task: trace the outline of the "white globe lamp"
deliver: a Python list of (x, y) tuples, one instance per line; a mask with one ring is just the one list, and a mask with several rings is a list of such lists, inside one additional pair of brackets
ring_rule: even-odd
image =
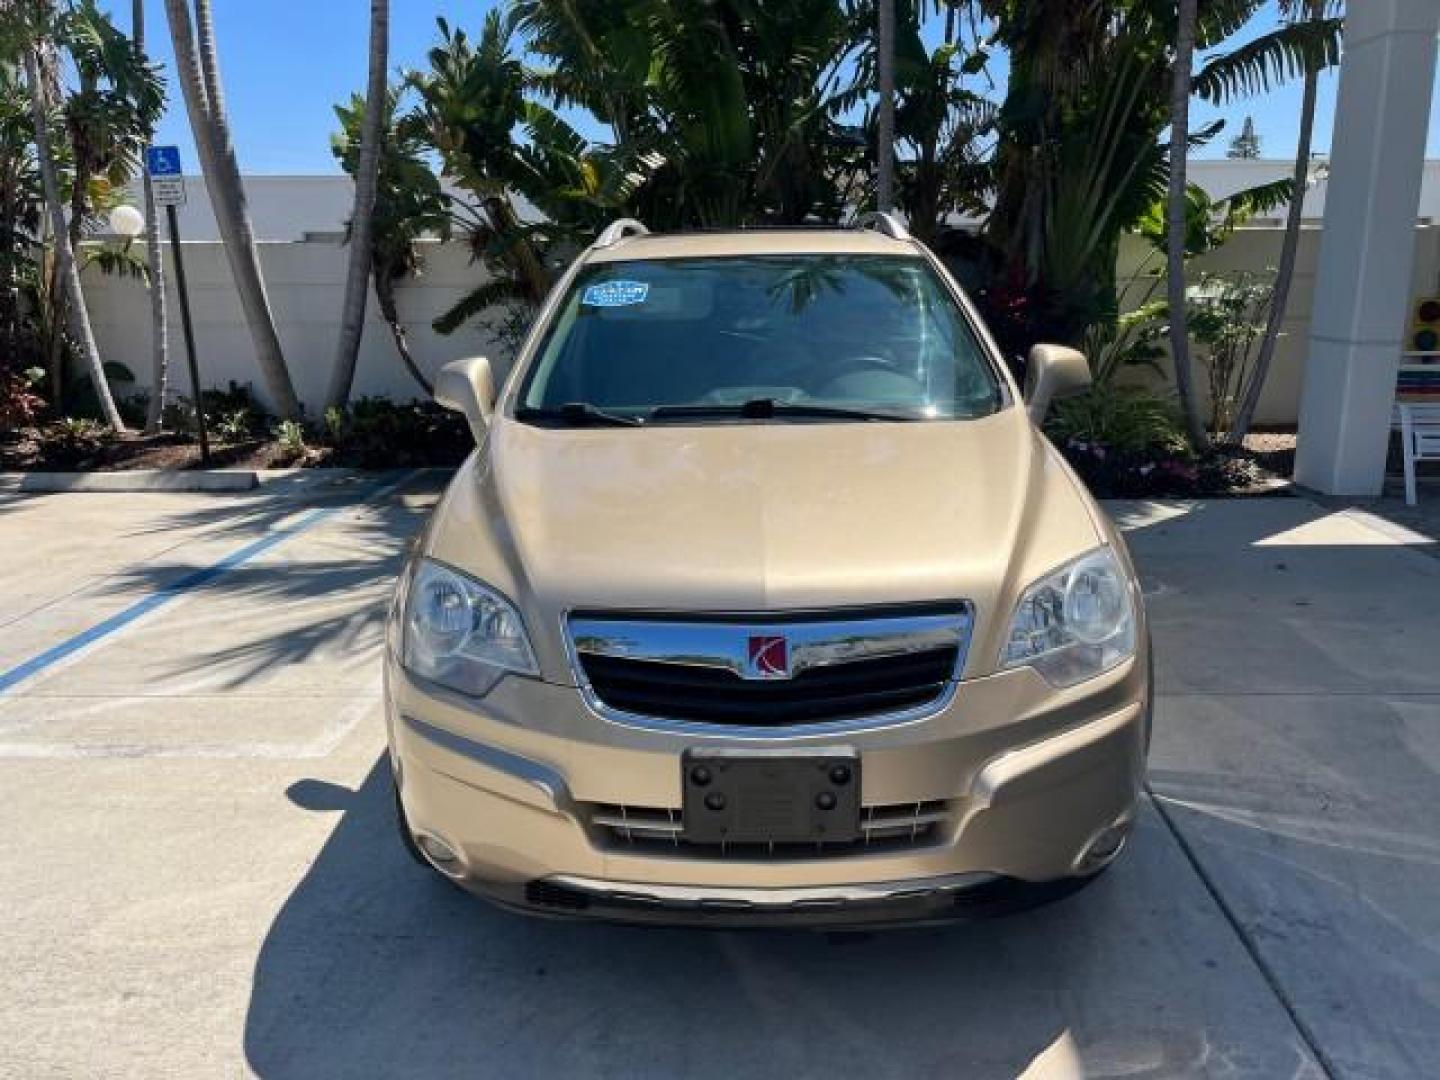
[(121, 205), (114, 208), (109, 215), (109, 224), (113, 233), (123, 238), (132, 240), (142, 235), (145, 230), (145, 219), (142, 213), (133, 206)]

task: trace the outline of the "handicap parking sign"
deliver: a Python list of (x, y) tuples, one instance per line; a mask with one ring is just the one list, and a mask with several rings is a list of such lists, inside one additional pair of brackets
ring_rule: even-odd
[(180, 152), (178, 146), (153, 146), (146, 149), (146, 168), (151, 177), (169, 177), (182, 175)]

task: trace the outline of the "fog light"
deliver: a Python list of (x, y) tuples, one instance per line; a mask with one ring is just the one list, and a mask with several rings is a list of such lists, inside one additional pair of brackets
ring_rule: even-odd
[(1083, 850), (1076, 863), (1076, 872), (1084, 874), (1096, 872), (1116, 857), (1122, 849), (1130, 831), (1131, 823), (1127, 820), (1110, 825), (1095, 835)]
[(423, 834), (418, 837), (418, 843), (427, 856), (440, 867), (448, 871), (457, 866), (458, 862), (458, 857), (454, 851), (444, 843), (433, 836)]

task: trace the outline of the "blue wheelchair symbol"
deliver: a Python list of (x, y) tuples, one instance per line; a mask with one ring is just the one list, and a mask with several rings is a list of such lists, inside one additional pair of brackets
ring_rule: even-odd
[(175, 146), (153, 146), (146, 149), (146, 167), (150, 177), (181, 176), (182, 172), (179, 148)]

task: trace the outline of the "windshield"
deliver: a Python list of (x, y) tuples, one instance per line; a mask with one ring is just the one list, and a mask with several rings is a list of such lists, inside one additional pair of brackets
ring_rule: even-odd
[(959, 419), (988, 415), (1002, 404), (1000, 384), (959, 305), (923, 258), (863, 255), (800, 255), (648, 260), (597, 264), (584, 269), (573, 282), (521, 391), (518, 415), (662, 422), (738, 419)]

